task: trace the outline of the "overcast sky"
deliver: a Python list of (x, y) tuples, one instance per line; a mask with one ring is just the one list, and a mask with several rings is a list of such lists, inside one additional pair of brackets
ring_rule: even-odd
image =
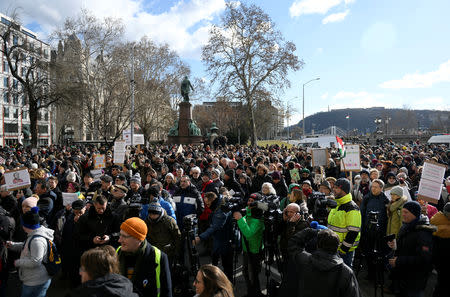
[[(286, 91), (283, 101), (291, 103), (296, 111), (291, 123), (301, 118), (302, 84), (319, 76), (319, 80), (305, 86), (305, 111), (307, 115), (328, 109), (381, 106), (390, 107), (408, 107), (416, 109), (450, 109), (450, 26), (448, 20), (450, 1), (445, 0), (261, 0), (252, 2), (261, 6), (270, 16), (286, 39), (294, 42), (297, 47), (297, 55), (305, 61), (305, 69), (289, 75), (293, 86)], [(1, 0), (0, 10), (4, 13), (18, 5), (22, 23), (45, 40), (48, 34), (67, 17), (76, 15), (83, 6), (99, 17), (112, 16), (121, 18), (126, 26), (126, 39), (137, 40), (145, 34), (159, 42), (167, 42), (192, 67), (193, 76), (206, 77), (200, 58), (201, 46), (207, 41), (209, 26), (218, 22), (220, 14), (224, 11), (225, 0), (186, 0), (182, 1), (154, 0)]]

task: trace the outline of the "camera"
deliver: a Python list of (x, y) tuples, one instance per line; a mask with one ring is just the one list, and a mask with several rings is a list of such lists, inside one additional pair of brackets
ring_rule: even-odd
[(319, 223), (320, 224), (325, 225), (327, 224), (328, 212), (328, 208), (335, 208), (337, 207), (337, 203), (334, 199), (328, 198), (326, 197), (324, 193), (318, 192), (313, 192), (309, 198), (312, 202), (313, 208), (313, 213), (312, 213), (314, 220), (318, 221)]
[(379, 212), (377, 211), (370, 211), (368, 215), (368, 220), (370, 223), (371, 224), (376, 225), (378, 224)]
[(240, 197), (230, 197), (226, 202), (221, 205), (221, 210), (225, 213), (230, 211), (233, 212), (241, 212), (242, 209), (244, 205), (243, 205), (241, 200)]
[(198, 221), (198, 220), (195, 214), (189, 214), (191, 215), (186, 215), (183, 219), (183, 226), (185, 230), (192, 230), (197, 225)]

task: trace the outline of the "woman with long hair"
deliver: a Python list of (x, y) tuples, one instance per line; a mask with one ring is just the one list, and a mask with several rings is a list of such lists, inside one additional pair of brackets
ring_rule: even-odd
[(196, 290), (196, 297), (234, 297), (233, 289), (231, 283), (223, 272), (216, 266), (210, 264), (206, 264), (201, 266), (194, 281), (194, 286)]

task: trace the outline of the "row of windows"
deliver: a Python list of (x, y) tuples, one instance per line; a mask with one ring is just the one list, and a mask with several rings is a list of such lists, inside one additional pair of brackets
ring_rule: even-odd
[[(9, 133), (18, 133), (18, 123), (5, 123), (4, 126), (4, 132)], [(48, 130), (48, 125), (38, 125), (38, 133), (41, 134), (48, 134), (49, 128)], [(22, 129), (30, 131), (30, 125), (24, 123)]]
[[(4, 93), (3, 91), (3, 102), (7, 104), (11, 103), (10, 101), (12, 97), (12, 104), (17, 105), (19, 104), (19, 94), (15, 93), (11, 94), (9, 92), (5, 91)], [(22, 95), (20, 96), (22, 105), (26, 105), (27, 101), (26, 103), (25, 95)]]
[[(17, 108), (3, 107), (3, 112), (4, 118), (10, 118), (10, 115), (12, 115), (12, 118), (17, 119), (19, 118), (19, 109)], [(49, 116), (48, 112), (43, 112), (44, 116), (43, 117), (41, 112), (38, 112), (38, 119), (39, 121), (42, 120), (48, 121), (49, 120)], [(22, 117), (23, 119), (27, 119), (28, 117), (28, 112), (26, 111), (22, 111)], [(10, 111), (10, 110), (12, 110), (11, 114)]]

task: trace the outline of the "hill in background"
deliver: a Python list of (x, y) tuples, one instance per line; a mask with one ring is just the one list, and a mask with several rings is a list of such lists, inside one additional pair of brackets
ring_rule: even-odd
[[(387, 109), (383, 107), (375, 107), (371, 108), (340, 109), (327, 112), (320, 112), (305, 118), (305, 130), (308, 135), (314, 129), (315, 133), (320, 133), (331, 126), (336, 126), (346, 132), (349, 125), (349, 130), (356, 134), (363, 134), (375, 132), (377, 128), (385, 133), (392, 134), (415, 133), (419, 130), (427, 130), (431, 132), (449, 132), (450, 126), (450, 111), (422, 110), (394, 109)], [(298, 124), (291, 127), (302, 127), (302, 120)], [(349, 114), (349, 121), (345, 118)], [(377, 125), (375, 119), (379, 120)]]

